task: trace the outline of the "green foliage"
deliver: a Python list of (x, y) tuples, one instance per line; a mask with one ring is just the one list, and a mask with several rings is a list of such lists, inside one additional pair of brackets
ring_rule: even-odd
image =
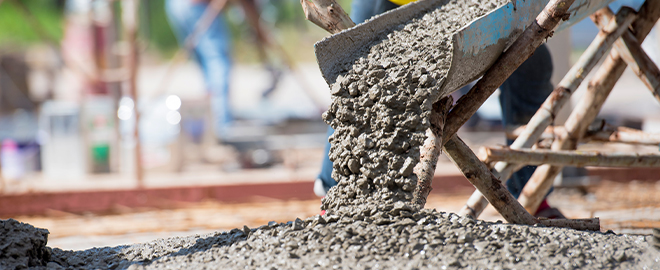
[(171, 56), (178, 48), (178, 42), (169, 24), (165, 11), (165, 0), (159, 0), (155, 1), (151, 0), (142, 2), (140, 14), (148, 16), (141, 16), (141, 18), (147, 18), (140, 21), (140, 35), (145, 39), (163, 55), (166, 56)]
[[(296, 59), (309, 61), (313, 59), (312, 47), (313, 43), (328, 35), (315, 25), (305, 20), (299, 0), (258, 0), (263, 22), (267, 32), (274, 38)], [(151, 51), (166, 57), (171, 57), (179, 45), (171, 29), (165, 13), (165, 0), (160, 0), (141, 1), (140, 20), (140, 37), (149, 44)], [(20, 7), (12, 0), (0, 1), (0, 47), (12, 47), (19, 48), (28, 45), (47, 41), (36, 30)], [(240, 5), (235, 2), (227, 6), (224, 12), (232, 34), (234, 53), (234, 57), (237, 62), (254, 62), (258, 60), (253, 33), (250, 27), (245, 20)], [(26, 6), (31, 16), (44, 29), (45, 35), (54, 40), (61, 40), (63, 36), (64, 18), (63, 1), (45, 0), (18, 0)], [(350, 13), (350, 6), (351, 0), (338, 0), (343, 8)], [(120, 13), (119, 3), (115, 3), (115, 11)]]
[[(12, 0), (5, 0), (0, 5), (0, 46), (4, 47), (13, 46), (22, 46), (46, 41), (38, 33), (34, 28), (21, 8)], [(36, 1), (32, 0), (28, 1), (22, 0), (21, 3), (26, 6), (32, 18), (40, 24), (47, 36), (55, 40), (61, 39), (63, 34), (63, 11), (56, 1)]]

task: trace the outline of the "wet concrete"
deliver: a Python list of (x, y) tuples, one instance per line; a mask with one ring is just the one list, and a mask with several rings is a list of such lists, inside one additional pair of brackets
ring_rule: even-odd
[(28, 224), (19, 222), (13, 219), (0, 220), (0, 269), (24, 269), (28, 267), (45, 266), (50, 259), (50, 249), (46, 247), (48, 231), (44, 229), (38, 229)]
[[(243, 227), (224, 232), (186, 237), (178, 237), (129, 246), (107, 247), (74, 252), (52, 249), (50, 260), (41, 260), (43, 266), (34, 269), (282, 269), (458, 269), (636, 269), (660, 269), (660, 255), (648, 243), (651, 237), (623, 235), (496, 223), (477, 221), (454, 214), (425, 209), (415, 213), (398, 212), (394, 209), (388, 212), (365, 213), (361, 216), (351, 217), (334, 215), (316, 216), (287, 223), (270, 222), (258, 228)], [(15, 237), (29, 239), (29, 234), (19, 233)]]
[(655, 256), (646, 237), (483, 222), (452, 214), (421, 208), (411, 202), (418, 178), (414, 169), (420, 162), (420, 149), (430, 126), (428, 119), (433, 102), (440, 98), (439, 90), (451, 62), (451, 33), (506, 0), (466, 1), (453, 0), (439, 9), (403, 25), (369, 48), (366, 54), (339, 76), (331, 88), (333, 103), (323, 119), (337, 130), (332, 137), (331, 159), (335, 165), (333, 176), (340, 183), (331, 189), (321, 205), (327, 214), (283, 223), (270, 222), (258, 228), (245, 227), (207, 235), (162, 239), (142, 244), (75, 251), (52, 250), (50, 260), (41, 260), (50, 268), (97, 269), (204, 269), (305, 269), (309, 268), (360, 269), (502, 269), (507, 268), (530, 269), (563, 268), (568, 269), (639, 268), (645, 264), (650, 268), (660, 268), (660, 257)]
[(415, 212), (420, 206), (412, 202), (413, 194), (418, 187), (418, 181), (422, 176), (416, 173), (424, 170), (414, 168), (421, 165), (421, 148), (429, 133), (430, 123), (429, 118), (433, 103), (440, 98), (440, 90), (451, 64), (452, 48), (451, 38), (454, 33), (471, 21), (485, 14), (490, 10), (508, 2), (504, 0), (486, 1), (451, 1), (437, 9), (400, 26), (369, 48), (367, 52), (355, 52), (362, 55), (349, 67), (345, 67), (346, 72), (339, 75), (331, 88), (332, 104), (322, 118), (336, 130), (330, 138), (331, 145), (330, 160), (334, 162), (333, 178), (338, 181), (338, 185), (332, 188), (324, 199), (322, 208), (330, 213), (353, 215), (366, 209), (385, 211), (395, 203), (405, 204), (409, 211)]

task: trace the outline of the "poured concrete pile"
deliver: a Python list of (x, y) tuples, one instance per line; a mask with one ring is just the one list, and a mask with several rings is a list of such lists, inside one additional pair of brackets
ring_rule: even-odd
[(44, 229), (38, 229), (28, 224), (22, 223), (12, 219), (7, 220), (0, 220), (0, 269), (23, 269), (28, 267), (45, 266), (50, 259), (50, 249), (46, 248), (48, 231)]
[[(403, 208), (395, 208), (388, 211), (354, 217), (329, 215), (313, 217), (284, 224), (272, 222), (257, 229), (244, 228), (213, 234), (180, 238), (161, 239), (148, 243), (126, 246), (99, 248), (82, 251), (64, 251), (53, 248), (51, 259), (41, 261), (51, 269), (67, 268), (80, 269), (282, 269), (445, 269), (463, 268), (472, 269), (612, 269), (660, 269), (660, 253), (652, 250), (644, 236), (623, 236), (605, 233), (583, 232), (573, 230), (514, 225), (478, 221), (448, 213), (441, 213), (426, 209), (413, 214)], [(19, 234), (24, 240), (30, 239), (30, 234)]]
[(333, 103), (323, 119), (337, 130), (330, 140), (333, 144), (330, 155), (335, 164), (333, 176), (340, 183), (330, 191), (321, 204), (328, 214), (282, 224), (272, 222), (256, 229), (244, 228), (210, 235), (165, 239), (138, 245), (91, 249), (77, 252), (54, 249), (47, 266), (84, 269), (160, 269), (307, 269), (311, 268), (330, 269), (410, 269), (469, 268), (476, 269), (611, 268), (630, 269), (644, 264), (660, 268), (660, 258), (650, 251), (648, 241), (642, 236), (626, 236), (561, 229), (490, 223), (420, 208), (411, 201), (419, 178), (420, 148), (427, 138), (431, 105), (440, 98), (438, 91), (451, 63), (451, 34), (470, 21), (508, 1), (502, 0), (480, 1), (452, 0), (439, 9), (408, 22), (361, 52), (361, 57), (331, 86)]

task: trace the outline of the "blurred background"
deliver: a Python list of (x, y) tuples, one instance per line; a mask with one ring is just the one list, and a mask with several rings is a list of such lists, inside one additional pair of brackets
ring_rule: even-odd
[[(70, 249), (133, 243), (167, 236), (192, 234), (243, 226), (259, 226), (271, 220), (286, 221), (318, 214), (320, 202), (311, 189), (319, 170), (327, 135), (321, 116), (331, 102), (328, 88), (314, 59), (313, 44), (329, 34), (305, 20), (299, 0), (195, 0), (149, 1), (125, 0), (0, 0), (0, 218), (14, 218), (51, 230), (50, 245)], [(592, 181), (555, 196), (565, 202), (569, 197), (585, 204), (565, 212), (574, 217), (589, 217), (607, 208), (609, 201), (633, 200), (625, 207), (644, 210), (642, 216), (655, 218), (648, 222), (660, 222), (660, 211), (654, 193), (660, 191), (658, 172), (653, 170), (633, 176), (600, 177), (598, 181), (609, 183), (595, 187)], [(660, 133), (660, 106), (634, 74), (627, 69), (598, 117), (614, 124)], [(598, 33), (596, 26), (588, 19), (549, 40), (555, 68), (554, 79), (556, 84)], [(474, 190), (446, 158), (438, 166), (436, 187), (427, 206), (456, 212)], [(505, 144), (496, 93), (460, 132), (471, 147)], [(645, 40), (644, 49), (657, 64), (660, 59), (660, 34), (657, 26)], [(613, 145), (614, 150), (657, 152), (657, 147)], [(621, 190), (633, 186), (629, 197), (604, 197), (608, 189)], [(622, 5), (640, 6), (641, 0), (621, 0), (610, 6), (616, 11)], [(634, 226), (613, 222), (610, 228), (634, 230)], [(340, 4), (350, 13), (350, 0), (340, 0)], [(483, 217), (498, 220), (496, 211)], [(572, 98), (577, 101), (584, 86)], [(592, 202), (600, 199), (602, 208)]]

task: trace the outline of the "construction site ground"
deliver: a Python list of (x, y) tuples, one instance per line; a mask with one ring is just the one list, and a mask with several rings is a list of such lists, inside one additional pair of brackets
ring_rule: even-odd
[[(272, 221), (283, 222), (315, 215), (319, 213), (320, 199), (300, 200), (280, 200), (264, 198), (244, 203), (223, 203), (212, 201), (193, 203), (176, 208), (168, 209), (145, 208), (139, 209), (130, 208), (120, 209), (111, 214), (102, 214), (88, 213), (80, 214), (52, 211), (42, 216), (19, 216), (15, 219), (50, 230), (49, 246), (65, 249), (81, 250), (94, 247), (111, 246), (145, 242), (160, 238), (208, 233), (215, 231), (224, 231), (243, 226), (256, 227)], [(625, 183), (605, 181), (598, 185), (587, 189), (587, 195), (578, 189), (557, 189), (549, 198), (550, 204), (559, 208), (570, 218), (600, 217), (603, 230), (612, 230), (619, 233), (649, 234), (652, 227), (660, 227), (660, 199), (657, 195), (660, 191), (660, 182), (639, 182)], [(471, 193), (468, 188), (456, 194), (430, 194), (426, 207), (442, 211), (457, 212), (463, 205)], [(479, 219), (494, 221), (503, 219), (492, 207), (488, 207)]]
[[(297, 155), (300, 161), (296, 167), (280, 166), (268, 169), (227, 172), (216, 167), (196, 165), (180, 174), (148, 174), (144, 189), (136, 190), (131, 177), (99, 179), (94, 191), (83, 185), (71, 190), (63, 190), (67, 185), (52, 185), (52, 190), (46, 190), (50, 185), (38, 185), (42, 180), (32, 180), (21, 185), (7, 186), (11, 193), (0, 196), (2, 219), (13, 218), (50, 231), (48, 246), (66, 249), (80, 250), (96, 247), (146, 242), (159, 238), (194, 235), (216, 231), (224, 231), (243, 226), (256, 227), (272, 221), (283, 222), (319, 214), (320, 199), (311, 192), (322, 150), (300, 151)], [(603, 231), (611, 230), (618, 233), (650, 234), (650, 228), (660, 227), (660, 179), (660, 170), (627, 168), (623, 169), (589, 168), (590, 177), (574, 188), (556, 188), (549, 198), (550, 205), (558, 208), (569, 218), (600, 217)], [(425, 207), (441, 211), (458, 212), (474, 189), (447, 158), (441, 158), (434, 179), (434, 188)], [(480, 145), (498, 145), (503, 139), (502, 132), (477, 132), (463, 135), (475, 150)], [(488, 207), (479, 219), (494, 221), (503, 219), (492, 207)], [(35, 209), (41, 207), (43, 211), (23, 214), (6, 214), (7, 209)], [(658, 151), (649, 147), (624, 149), (616, 145), (609, 145), (611, 151), (635, 150), (641, 152)], [(585, 150), (596, 146), (584, 145)], [(32, 203), (33, 207), (21, 208)], [(93, 207), (102, 207), (101, 212)]]

